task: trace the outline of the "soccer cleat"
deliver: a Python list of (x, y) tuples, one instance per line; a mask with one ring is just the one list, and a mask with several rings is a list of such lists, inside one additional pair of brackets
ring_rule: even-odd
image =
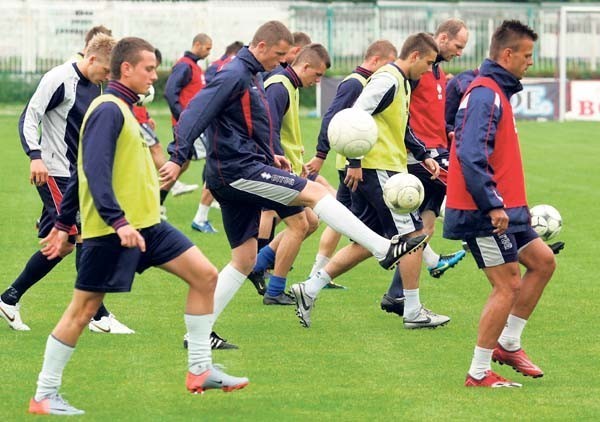
[(305, 283), (298, 283), (291, 286), (291, 291), (294, 297), (296, 305), (296, 315), (300, 318), (300, 323), (303, 327), (308, 328), (310, 327), (311, 323), (310, 315), (315, 302), (317, 298), (313, 298), (306, 294), (305, 289)]
[(58, 394), (53, 395), (43, 399), (39, 402), (32, 398), (29, 403), (29, 413), (44, 415), (62, 415), (67, 416), (84, 414), (85, 412), (72, 406)]
[(435, 278), (439, 278), (449, 269), (455, 266), (466, 254), (465, 250), (461, 250), (449, 255), (440, 255), (439, 260), (437, 265), (433, 267), (428, 267), (428, 270), (431, 276)]
[(336, 283), (332, 281), (329, 282), (322, 288), (326, 289), (330, 289), (345, 290), (348, 288), (344, 286)]
[(399, 235), (395, 235), (390, 239), (391, 243), (387, 253), (383, 259), (379, 260), (379, 264), (385, 269), (393, 269), (402, 256), (409, 254), (415, 251), (419, 248), (425, 245), (427, 239), (427, 235), (421, 235), (410, 238), (406, 241), (402, 241)]
[(217, 233), (217, 231), (208, 220), (199, 224), (194, 221), (193, 221), (191, 225), (192, 229), (205, 233)]
[(483, 378), (479, 380), (474, 378), (468, 373), (465, 382), (465, 386), (470, 387), (488, 387), (492, 388), (511, 387), (522, 387), (522, 384), (510, 381), (497, 374), (490, 370), (487, 370)]
[(382, 310), (386, 311), (388, 313), (394, 313), (402, 317), (404, 313), (404, 309), (405, 297), (394, 298), (386, 294), (384, 294), (381, 301), (380, 305)]
[(512, 367), (515, 371), (519, 372), (525, 376), (530, 376), (534, 378), (539, 378), (544, 375), (543, 371), (538, 366), (533, 363), (523, 349), (520, 348), (515, 351), (509, 351), (505, 349), (499, 344), (494, 349), (491, 360), (502, 365), (507, 365)]
[(247, 277), (253, 284), (257, 291), (259, 295), (263, 296), (264, 295), (266, 291), (265, 272), (263, 271), (252, 271)]
[[(221, 338), (217, 333), (213, 331), (210, 335), (210, 342), (212, 350), (224, 350), (239, 349), (239, 347), (229, 342), (225, 339)], [(185, 333), (183, 341), (183, 347), (187, 349), (188, 347), (189, 333)]]
[(220, 389), (225, 392), (229, 392), (243, 388), (249, 384), (248, 378), (244, 377), (237, 377), (231, 376), (225, 373), (216, 365), (212, 365), (209, 369), (198, 375), (188, 372), (186, 380), (186, 387), (192, 394), (202, 394), (204, 391), (212, 389)]
[(166, 206), (162, 205), (160, 205), (160, 219), (163, 221), (167, 221), (168, 219), (167, 215), (167, 211)]
[(290, 295), (284, 292), (283, 292), (276, 296), (272, 296), (267, 293), (264, 294), (263, 299), (263, 305), (294, 305), (295, 303), (294, 298)]
[(198, 189), (200, 185), (194, 184), (186, 184), (179, 181), (176, 181), (174, 185), (172, 187), (170, 191), (171, 193), (174, 197), (188, 193), (190, 193)]
[(4, 302), (0, 299), (0, 314), (6, 321), (11, 328), (18, 331), (30, 331), (30, 327), (23, 323), (20, 314), (20, 306), (19, 302), (14, 305), (9, 305)]
[(447, 316), (443, 315), (439, 315), (429, 310), (422, 305), (420, 311), (415, 318), (409, 319), (404, 315), (404, 328), (410, 329), (429, 328), (435, 328), (447, 324), (451, 319)]
[(116, 319), (116, 317), (112, 313), (108, 316), (104, 316), (99, 320), (92, 319), (89, 324), (89, 330), (96, 333), (119, 334), (133, 334), (136, 332), (131, 329)]
[(552, 251), (554, 255), (558, 255), (563, 248), (564, 250), (565, 244), (565, 243), (560, 241), (548, 245)]

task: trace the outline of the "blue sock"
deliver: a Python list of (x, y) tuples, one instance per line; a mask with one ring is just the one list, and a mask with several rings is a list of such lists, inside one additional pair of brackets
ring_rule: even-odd
[(270, 268), (272, 268), (275, 261), (275, 252), (267, 245), (259, 251), (254, 269), (254, 271), (259, 272), (265, 271)]
[(267, 292), (266, 293), (270, 296), (277, 296), (284, 292), (287, 278), (271, 275), (267, 288)]
[(398, 298), (404, 296), (403, 290), (403, 285), (401, 277), (399, 271), (399, 267), (397, 266), (394, 273), (393, 278), (388, 290), (387, 295), (393, 298)]

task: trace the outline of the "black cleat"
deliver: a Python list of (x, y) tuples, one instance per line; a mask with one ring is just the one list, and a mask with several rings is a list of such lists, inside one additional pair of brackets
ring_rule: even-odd
[(387, 293), (383, 295), (380, 305), (382, 310), (386, 311), (388, 313), (394, 313), (401, 317), (403, 316), (404, 310), (405, 297), (394, 298), (390, 296)]
[(563, 248), (564, 250), (565, 244), (565, 243), (560, 241), (548, 245), (554, 254), (554, 255), (558, 255)]
[[(217, 333), (213, 331), (210, 335), (210, 342), (212, 350), (222, 350), (235, 349), (239, 349), (239, 347), (231, 343), (227, 342), (227, 340), (220, 337)], [(184, 336), (183, 345), (186, 350), (188, 347), (188, 336), (187, 332)]]
[(385, 257), (381, 260), (379, 260), (379, 264), (385, 269), (393, 269), (401, 257), (407, 254), (410, 254), (426, 244), (427, 236), (425, 235), (421, 235), (410, 238), (405, 241), (401, 240), (400, 235), (396, 235), (391, 238), (391, 244)]
[(260, 272), (256, 271), (252, 271), (247, 277), (253, 284), (257, 291), (259, 295), (264, 296), (265, 292), (266, 292), (265, 273), (264, 271)]

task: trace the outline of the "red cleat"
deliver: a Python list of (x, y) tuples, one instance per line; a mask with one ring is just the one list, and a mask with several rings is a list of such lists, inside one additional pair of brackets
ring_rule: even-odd
[(534, 378), (538, 378), (544, 375), (543, 371), (533, 363), (522, 348), (512, 352), (505, 349), (499, 344), (498, 344), (493, 351), (492, 360), (502, 365), (506, 364), (512, 367), (516, 371), (521, 373), (525, 376), (530, 376)]
[(186, 382), (186, 387), (188, 391), (194, 394), (202, 394), (204, 391), (203, 386), (204, 382), (209, 378), (210, 370), (208, 370), (198, 375), (195, 375), (189, 372), (187, 373)]
[(508, 380), (490, 370), (485, 372), (485, 375), (482, 379), (478, 380), (474, 378), (468, 373), (465, 382), (465, 386), (470, 387), (487, 387), (491, 388), (512, 387), (522, 387), (522, 384), (516, 383)]

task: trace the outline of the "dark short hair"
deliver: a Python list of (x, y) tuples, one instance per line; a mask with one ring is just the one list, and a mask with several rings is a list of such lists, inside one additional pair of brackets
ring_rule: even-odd
[(330, 57), (326, 49), (323, 45), (316, 43), (312, 43), (314, 44), (309, 44), (303, 47), (296, 56), (292, 65), (297, 63), (304, 62), (308, 63), (312, 66), (316, 66), (320, 64), (320, 63), (324, 63), (327, 69), (329, 69), (331, 65)]
[(390, 55), (394, 55), (394, 57), (397, 57), (398, 53), (396, 48), (390, 41), (386, 40), (379, 40), (372, 43), (367, 49), (364, 59), (366, 60), (372, 57), (376, 56), (385, 57)]
[(466, 25), (462, 20), (455, 18), (451, 18), (442, 22), (438, 27), (434, 35), (436, 37), (442, 33), (446, 33), (451, 41), (455, 39), (459, 32), (464, 28), (466, 29)]
[(432, 35), (424, 32), (419, 33), (413, 34), (407, 37), (402, 46), (399, 57), (401, 59), (407, 59), (410, 54), (416, 51), (418, 51), (421, 57), (431, 52), (439, 53), (439, 48)]
[(255, 46), (264, 41), (266, 45), (270, 47), (277, 44), (282, 41), (286, 42), (291, 46), (294, 42), (293, 36), (287, 27), (282, 23), (278, 21), (268, 21), (257, 29), (251, 42), (251, 46)]
[(143, 39), (135, 37), (127, 37), (120, 40), (112, 50), (110, 66), (111, 75), (113, 79), (117, 80), (121, 78), (121, 64), (127, 62), (135, 66), (141, 59), (141, 51), (147, 51), (155, 53), (155, 48), (150, 43)]
[(505, 20), (495, 31), (492, 37), (490, 45), (490, 58), (496, 60), (504, 49), (509, 48), (518, 51), (520, 39), (527, 38), (535, 42), (538, 38), (538, 34), (533, 29), (517, 20)]
[(292, 34), (293, 38), (293, 46), (298, 47), (303, 47), (307, 45), (312, 43), (310, 36), (303, 32), (295, 32)]
[(226, 47), (225, 54), (226, 55), (228, 56), (236, 54), (243, 46), (243, 42), (239, 41), (236, 41)]
[(87, 46), (91, 40), (95, 35), (100, 33), (105, 34), (109, 36), (112, 36), (112, 30), (109, 29), (102, 25), (92, 27), (86, 34), (85, 39), (85, 46)]

